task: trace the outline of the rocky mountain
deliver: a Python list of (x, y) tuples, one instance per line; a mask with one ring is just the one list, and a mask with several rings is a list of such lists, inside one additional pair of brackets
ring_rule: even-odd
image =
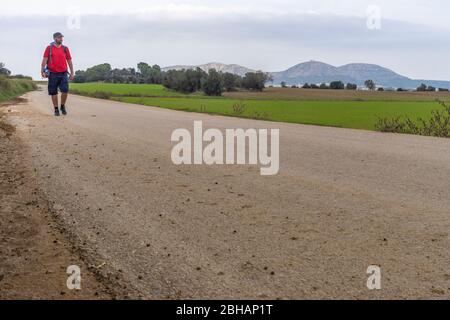
[(325, 82), (327, 83), (340, 80), (345, 83), (354, 83), (362, 87), (365, 81), (369, 79), (373, 80), (377, 85), (387, 87), (411, 89), (416, 88), (422, 83), (440, 88), (450, 88), (450, 81), (422, 80), (413, 79), (400, 75), (389, 69), (377, 65), (356, 63), (348, 64), (343, 66), (337, 67), (324, 63), (316, 61), (302, 63), (290, 68), (285, 71), (272, 73), (275, 85), (285, 81), (289, 85), (300, 85), (306, 83), (312, 83), (316, 84)]
[(249, 72), (254, 72), (256, 71), (236, 64), (227, 64), (212, 62), (205, 64), (196, 66), (184, 65), (180, 65), (162, 68), (164, 69), (161, 70), (166, 71), (171, 70), (194, 69), (198, 67), (206, 72), (211, 69), (215, 69), (216, 70), (224, 73), (228, 72), (242, 76)]
[[(314, 84), (327, 83), (334, 81), (341, 81), (345, 83), (354, 83), (362, 87), (365, 81), (371, 79), (379, 86), (396, 88), (415, 89), (422, 83), (433, 86), (437, 88), (446, 88), (450, 89), (450, 81), (426, 80), (418, 80), (409, 78), (401, 75), (391, 70), (378, 65), (373, 64), (353, 63), (338, 67), (321, 62), (312, 60), (312, 61), (301, 63), (281, 72), (272, 72), (273, 84), (277, 85), (284, 81), (289, 85), (302, 85), (306, 83)], [(197, 66), (181, 65), (163, 68), (163, 71), (187, 69), (193, 69), (198, 67), (205, 71), (212, 69), (216, 69), (217, 71), (228, 72), (243, 76), (248, 72), (255, 72), (255, 70), (234, 64), (226, 64), (213, 62)]]
[(316, 61), (311, 61), (309, 62), (301, 63), (290, 68), (285, 71), (271, 73), (273, 78), (273, 82), (277, 84), (284, 82), (291, 85), (296, 84), (313, 83), (332, 82), (330, 81), (340, 80), (345, 82), (349, 82), (353, 80), (353, 78), (343, 73), (337, 68), (331, 65), (324, 63)]
[(391, 70), (377, 65), (371, 64), (364, 64), (352, 63), (354, 64), (349, 64), (336, 68), (342, 73), (353, 79), (358, 83), (364, 83), (366, 80), (371, 79), (378, 83), (397, 83), (407, 82), (412, 80), (408, 78), (400, 75)]

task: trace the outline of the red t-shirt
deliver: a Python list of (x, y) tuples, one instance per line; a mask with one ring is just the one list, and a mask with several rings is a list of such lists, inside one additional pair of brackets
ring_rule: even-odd
[[(48, 64), (48, 67), (51, 72), (58, 73), (66, 72), (68, 69), (67, 64), (67, 60), (71, 60), (72, 58), (69, 50), (67, 46), (66, 48), (66, 52), (64, 52), (64, 50), (63, 46), (60, 46), (59, 48), (54, 45), (52, 48), (52, 55), (51, 59)], [(44, 56), (45, 58), (49, 58), (50, 49), (49, 45), (44, 52)]]

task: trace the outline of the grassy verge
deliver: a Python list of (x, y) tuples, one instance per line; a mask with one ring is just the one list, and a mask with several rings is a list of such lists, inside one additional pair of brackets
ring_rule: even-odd
[(0, 102), (3, 102), (12, 99), (25, 93), (29, 91), (34, 90), (38, 87), (33, 83), (33, 81), (24, 79), (11, 79), (1, 76), (0, 77)]

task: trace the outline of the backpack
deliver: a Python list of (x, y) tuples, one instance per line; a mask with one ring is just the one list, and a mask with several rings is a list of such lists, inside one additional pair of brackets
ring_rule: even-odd
[[(55, 43), (53, 42), (51, 43), (50, 44), (49, 53), (49, 57), (47, 62), (47, 66), (46, 66), (44, 71), (48, 77), (49, 73), (50, 75), (50, 71), (48, 67), (52, 58), (52, 49), (55, 45)], [(67, 57), (67, 47), (63, 45), (62, 44), (63, 51), (64, 49), (64, 53)]]

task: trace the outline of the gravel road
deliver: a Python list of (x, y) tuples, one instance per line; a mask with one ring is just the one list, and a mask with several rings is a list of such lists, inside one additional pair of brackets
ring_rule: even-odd
[[(106, 285), (123, 297), (154, 299), (196, 298), (311, 299), (450, 298), (450, 140), (416, 136), (386, 134), (364, 131), (268, 122), (182, 112), (75, 96), (71, 96), (68, 105), (70, 116), (57, 118), (52, 116), (50, 102), (44, 90), (25, 94), (28, 103), (13, 107), (8, 117), (29, 149), (40, 188), (50, 202), (53, 214), (88, 264), (98, 269)], [(280, 173), (275, 176), (260, 176), (259, 166), (175, 166), (171, 160), (171, 132), (178, 128), (192, 129), (195, 120), (202, 120), (205, 128), (280, 128)], [(366, 269), (371, 265), (381, 266), (382, 290), (368, 290)]]

